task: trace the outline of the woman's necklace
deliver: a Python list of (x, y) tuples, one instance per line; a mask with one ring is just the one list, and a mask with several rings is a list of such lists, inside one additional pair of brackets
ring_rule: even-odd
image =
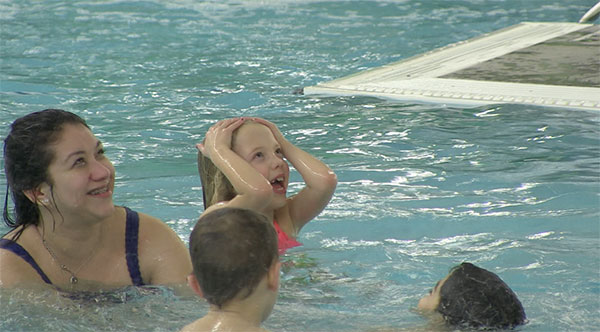
[(42, 242), (45, 248), (51, 256), (54, 262), (64, 271), (71, 275), (69, 282), (73, 285), (77, 284), (79, 280), (76, 275), (82, 269), (95, 255), (96, 250), (92, 250), (92, 251), (86, 260), (77, 268), (75, 272), (68, 268), (65, 264), (61, 264), (53, 250), (51, 250), (43, 236), (42, 236)]
[[(58, 259), (54, 253), (49, 247), (45, 239), (42, 239), (43, 244), (46, 249), (48, 252), (52, 257), (55, 263), (64, 271), (70, 274), (71, 276), (69, 280), (72, 285), (74, 285), (78, 283), (78, 278), (77, 278), (75, 273), (69, 269), (66, 265), (60, 263)], [(90, 255), (88, 259), (85, 263), (86, 263), (91, 259), (92, 255)], [(77, 273), (81, 269), (84, 264), (83, 264), (79, 267)]]

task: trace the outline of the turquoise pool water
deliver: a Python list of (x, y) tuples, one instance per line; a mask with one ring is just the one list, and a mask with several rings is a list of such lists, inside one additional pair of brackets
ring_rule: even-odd
[[(520, 331), (594, 331), (600, 323), (600, 113), (516, 105), (496, 105), (474, 108), (383, 101), (369, 98), (320, 98), (293, 94), (296, 89), (384, 64), (524, 21), (576, 21), (595, 1), (510, 0), (502, 1), (145, 1), (0, 1), (0, 127), (4, 137), (8, 126), (16, 117), (51, 106), (74, 111), (86, 118), (103, 142), (117, 170), (116, 202), (162, 218), (185, 240), (202, 210), (201, 187), (197, 174), (195, 145), (213, 121), (232, 116), (262, 116), (276, 123), (290, 140), (328, 163), (340, 178), (336, 194), (326, 210), (302, 230), (300, 240), (305, 246), (292, 250), (285, 259), (296, 265), (283, 271), (279, 302), (265, 326), (272, 331), (369, 331), (384, 328), (420, 328), (427, 322), (413, 310), (419, 300), (452, 266), (466, 260), (496, 272), (518, 293), (530, 321)], [(206, 312), (206, 305), (198, 299), (176, 297), (168, 291), (145, 295), (133, 290), (119, 295), (128, 301), (76, 302), (46, 294), (0, 290), (0, 331), (174, 331)], [(300, 177), (293, 173), (291, 191), (298, 189)]]

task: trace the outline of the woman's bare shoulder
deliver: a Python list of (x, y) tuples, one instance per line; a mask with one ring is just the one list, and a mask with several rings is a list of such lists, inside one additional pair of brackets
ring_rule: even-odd
[(11, 287), (17, 285), (31, 284), (33, 285), (40, 284), (42, 281), (38, 273), (34, 270), (30, 264), (26, 262), (23, 258), (11, 251), (4, 249), (0, 249), (0, 264), (1, 268), (0, 277), (0, 287)]

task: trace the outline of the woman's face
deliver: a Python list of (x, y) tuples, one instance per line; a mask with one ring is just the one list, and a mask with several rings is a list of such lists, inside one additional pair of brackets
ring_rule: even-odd
[(65, 124), (57, 142), (48, 147), (54, 151), (54, 158), (49, 166), (48, 171), (52, 184), (52, 188), (47, 182), (40, 187), (41, 194), (51, 202), (48, 207), (57, 208), (65, 218), (75, 218), (81, 220), (106, 218), (114, 213), (114, 205), (112, 199), (114, 184), (115, 170), (109, 159), (105, 156), (102, 144), (85, 126), (78, 124)]
[(450, 274), (442, 279), (438, 281), (434, 288), (430, 292), (430, 293), (419, 300), (417, 308), (424, 311), (435, 311), (439, 304), (441, 299), (440, 292), (443, 285), (448, 278), (449, 278)]
[(252, 122), (247, 122), (238, 129), (236, 135), (232, 150), (245, 160), (271, 183), (274, 194), (285, 202), (286, 193), (289, 179), (289, 166), (285, 160), (280, 148), (279, 144), (268, 127), (258, 123)]

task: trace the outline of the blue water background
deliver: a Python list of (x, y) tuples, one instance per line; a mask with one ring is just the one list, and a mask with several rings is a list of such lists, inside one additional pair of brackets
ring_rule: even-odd
[[(208, 127), (219, 119), (236, 116), (262, 116), (276, 123), (288, 139), (334, 168), (340, 181), (335, 196), (325, 211), (302, 230), (299, 240), (305, 244), (285, 257), (297, 265), (283, 272), (279, 302), (265, 326), (272, 331), (369, 331), (384, 328), (420, 328), (427, 321), (413, 310), (417, 302), (452, 266), (466, 259), (499, 274), (515, 291), (523, 303), (530, 322), (521, 331), (596, 331), (600, 322), (600, 112), (512, 105), (493, 105), (475, 108), (385, 101), (360, 97), (325, 98), (293, 94), (300, 88), (372, 68), (525, 21), (576, 21), (596, 2), (591, 0), (421, 1), (57, 1), (0, 1), (0, 130), (4, 136), (14, 118), (49, 107), (68, 109), (83, 116), (102, 140), (117, 170), (116, 202), (156, 216), (168, 222), (185, 241), (202, 209), (200, 182), (197, 175), (195, 143), (200, 141)], [(0, 296), (0, 331), (52, 331), (174, 331), (207, 312), (203, 301), (164, 295), (145, 296), (123, 304), (84, 305), (61, 300), (50, 306), (46, 295), (1, 291)], [(299, 190), (301, 178), (293, 172), (289, 191)]]

